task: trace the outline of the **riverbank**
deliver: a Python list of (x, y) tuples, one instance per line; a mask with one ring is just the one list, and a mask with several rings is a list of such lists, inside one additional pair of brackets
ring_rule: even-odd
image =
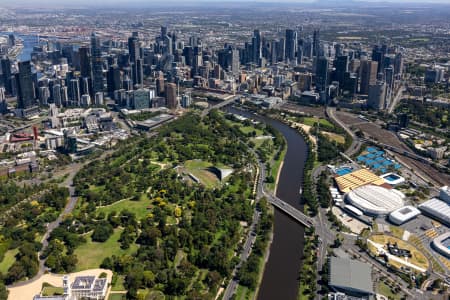
[[(275, 210), (274, 217), (273, 237), (259, 290), (256, 299), (261, 300), (286, 299), (297, 299), (299, 284), (299, 272), (301, 267), (304, 238), (304, 228), (291, 218), (279, 210)], [(300, 210), (302, 209), (299, 192), (302, 187), (303, 177), (303, 170), (308, 153), (308, 147), (302, 136), (295, 130), (279, 121), (267, 117), (255, 115), (249, 112), (240, 110), (233, 108), (228, 108), (228, 111), (237, 114), (269, 124), (282, 134), (286, 142), (286, 154), (283, 161), (283, 165), (280, 169), (277, 187), (276, 196)]]

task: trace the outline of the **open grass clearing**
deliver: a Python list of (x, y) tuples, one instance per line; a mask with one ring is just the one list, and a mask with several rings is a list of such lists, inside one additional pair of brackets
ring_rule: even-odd
[(86, 237), (87, 243), (81, 245), (75, 250), (78, 260), (76, 271), (79, 271), (98, 268), (104, 259), (113, 255), (119, 256), (124, 255), (132, 255), (138, 250), (138, 245), (134, 244), (131, 244), (129, 249), (124, 250), (120, 248), (120, 243), (119, 241), (120, 235), (123, 229), (115, 229), (113, 234), (108, 240), (103, 243), (93, 242), (91, 238), (92, 233), (89, 233)]
[(43, 288), (42, 293), (43, 296), (50, 296), (63, 295), (64, 293), (64, 289), (62, 287), (58, 287), (48, 286)]
[(376, 288), (376, 292), (382, 295), (387, 297), (389, 299), (396, 300), (400, 300), (402, 296), (401, 294), (395, 293), (392, 290), (388, 285), (381, 281), (380, 280), (377, 284)]
[(127, 200), (122, 200), (107, 206), (97, 208), (98, 213), (102, 212), (106, 215), (114, 211), (118, 213), (126, 210), (135, 214), (138, 220), (143, 218), (147, 216), (151, 211), (147, 209), (151, 204), (146, 195), (144, 193), (139, 201), (134, 201), (126, 199)]
[(340, 144), (345, 144), (345, 137), (342, 135), (337, 134), (325, 131), (322, 131), (321, 133), (326, 136), (332, 141), (334, 141)]
[(199, 180), (201, 184), (205, 185), (208, 188), (212, 188), (220, 186), (220, 182), (218, 177), (212, 172), (207, 169), (213, 166), (211, 163), (205, 161), (199, 160), (191, 160), (185, 162), (184, 165), (186, 171), (194, 176)]
[(18, 249), (14, 249), (12, 250), (8, 250), (5, 254), (4, 258), (3, 259), (0, 263), (0, 273), (6, 274), (8, 271), (8, 270), (16, 260), (15, 257), (18, 252)]

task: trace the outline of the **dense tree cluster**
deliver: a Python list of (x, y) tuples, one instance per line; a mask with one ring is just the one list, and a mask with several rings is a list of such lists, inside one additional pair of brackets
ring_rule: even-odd
[[(253, 210), (248, 199), (251, 194), (252, 175), (245, 168), (249, 161), (248, 149), (241, 141), (248, 137), (238, 129), (229, 124), (220, 112), (212, 111), (210, 115), (202, 119), (198, 115), (189, 114), (161, 128), (159, 135), (150, 139), (143, 136), (130, 140), (124, 148), (120, 147), (114, 154), (98, 162), (92, 163), (79, 172), (75, 180), (77, 192), (81, 195), (84, 203), (74, 216), (66, 221), (65, 226), (51, 237), (52, 246), (72, 249), (71, 244), (83, 243), (82, 234), (92, 232), (92, 241), (106, 242), (116, 227), (121, 229), (120, 242), (121, 249), (129, 249), (132, 244), (138, 245), (138, 250), (131, 255), (120, 255), (112, 254), (101, 262), (101, 267), (111, 269), (117, 274), (125, 276), (125, 286), (128, 291), (127, 299), (136, 299), (139, 289), (152, 288), (157, 289), (168, 295), (182, 295), (189, 299), (210, 299), (214, 297), (223, 279), (229, 276), (236, 260), (233, 256), (241, 236), (241, 221), (251, 222)], [(189, 184), (172, 168), (159, 170), (151, 164), (151, 160), (168, 161), (173, 165), (195, 159), (232, 166), (235, 171), (221, 188), (209, 189), (197, 184)], [(126, 210), (104, 214), (97, 211), (97, 206), (113, 203), (123, 199), (138, 201), (148, 201), (150, 210), (142, 220)], [(268, 230), (269, 217), (265, 217), (264, 232)], [(169, 221), (175, 218), (177, 222)]]
[(435, 107), (430, 104), (425, 103), (418, 101), (402, 101), (395, 111), (398, 113), (407, 113), (412, 120), (425, 124), (431, 127), (449, 128), (450, 124), (450, 118), (448, 110), (442, 109)]
[(39, 267), (37, 253), (42, 247), (41, 243), (36, 242), (36, 236), (45, 234), (46, 228), (46, 224), (55, 220), (63, 209), (67, 201), (69, 194), (67, 188), (62, 188), (55, 185), (42, 185), (43, 190), (38, 193), (29, 201), (24, 201), (19, 204), (4, 217), (5, 226), (1, 227), (0, 232), (0, 260), (2, 260), (7, 250), (18, 249), (15, 262), (4, 276), (4, 282), (8, 284), (21, 280), (32, 277), (37, 273)]

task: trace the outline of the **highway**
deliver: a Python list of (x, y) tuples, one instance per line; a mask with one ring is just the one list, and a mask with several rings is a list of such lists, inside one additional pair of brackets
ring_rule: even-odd
[(352, 139), (352, 143), (350, 147), (345, 151), (345, 154), (351, 157), (352, 156), (358, 152), (362, 144), (359, 140), (359, 139), (350, 128), (347, 127), (345, 123), (344, 123), (336, 117), (335, 113), (335, 109), (327, 106), (326, 110), (326, 114), (333, 122), (337, 124), (342, 128), (350, 135)]

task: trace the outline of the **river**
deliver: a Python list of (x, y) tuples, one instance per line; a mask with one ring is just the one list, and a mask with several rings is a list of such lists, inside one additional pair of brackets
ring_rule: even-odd
[[(21, 52), (17, 58), (20, 61), (26, 61), (31, 59), (31, 54), (33, 51), (34, 46), (38, 46), (39, 45), (38, 40), (38, 36), (36, 35), (30, 34), (26, 34), (14, 33), (16, 39), (19, 38), (23, 41), (23, 48)], [(7, 35), (11, 34), (11, 32), (0, 32), (0, 35)]]
[[(275, 208), (273, 241), (271, 245), (269, 258), (266, 264), (261, 285), (257, 297), (258, 300), (273, 300), (277, 299), (288, 300), (297, 300), (300, 274), (299, 274), (303, 252), (304, 240), (304, 227), (282, 212)], [(287, 144), (287, 152), (285, 157), (278, 184), (277, 197), (287, 202), (298, 209), (302, 209), (299, 192), (303, 181), (303, 173), (308, 151), (308, 147), (303, 138), (297, 131), (279, 121), (264, 117), (254, 115), (246, 111), (239, 110), (234, 108), (226, 108), (229, 112), (258, 120), (271, 125), (279, 131), (285, 137)]]

